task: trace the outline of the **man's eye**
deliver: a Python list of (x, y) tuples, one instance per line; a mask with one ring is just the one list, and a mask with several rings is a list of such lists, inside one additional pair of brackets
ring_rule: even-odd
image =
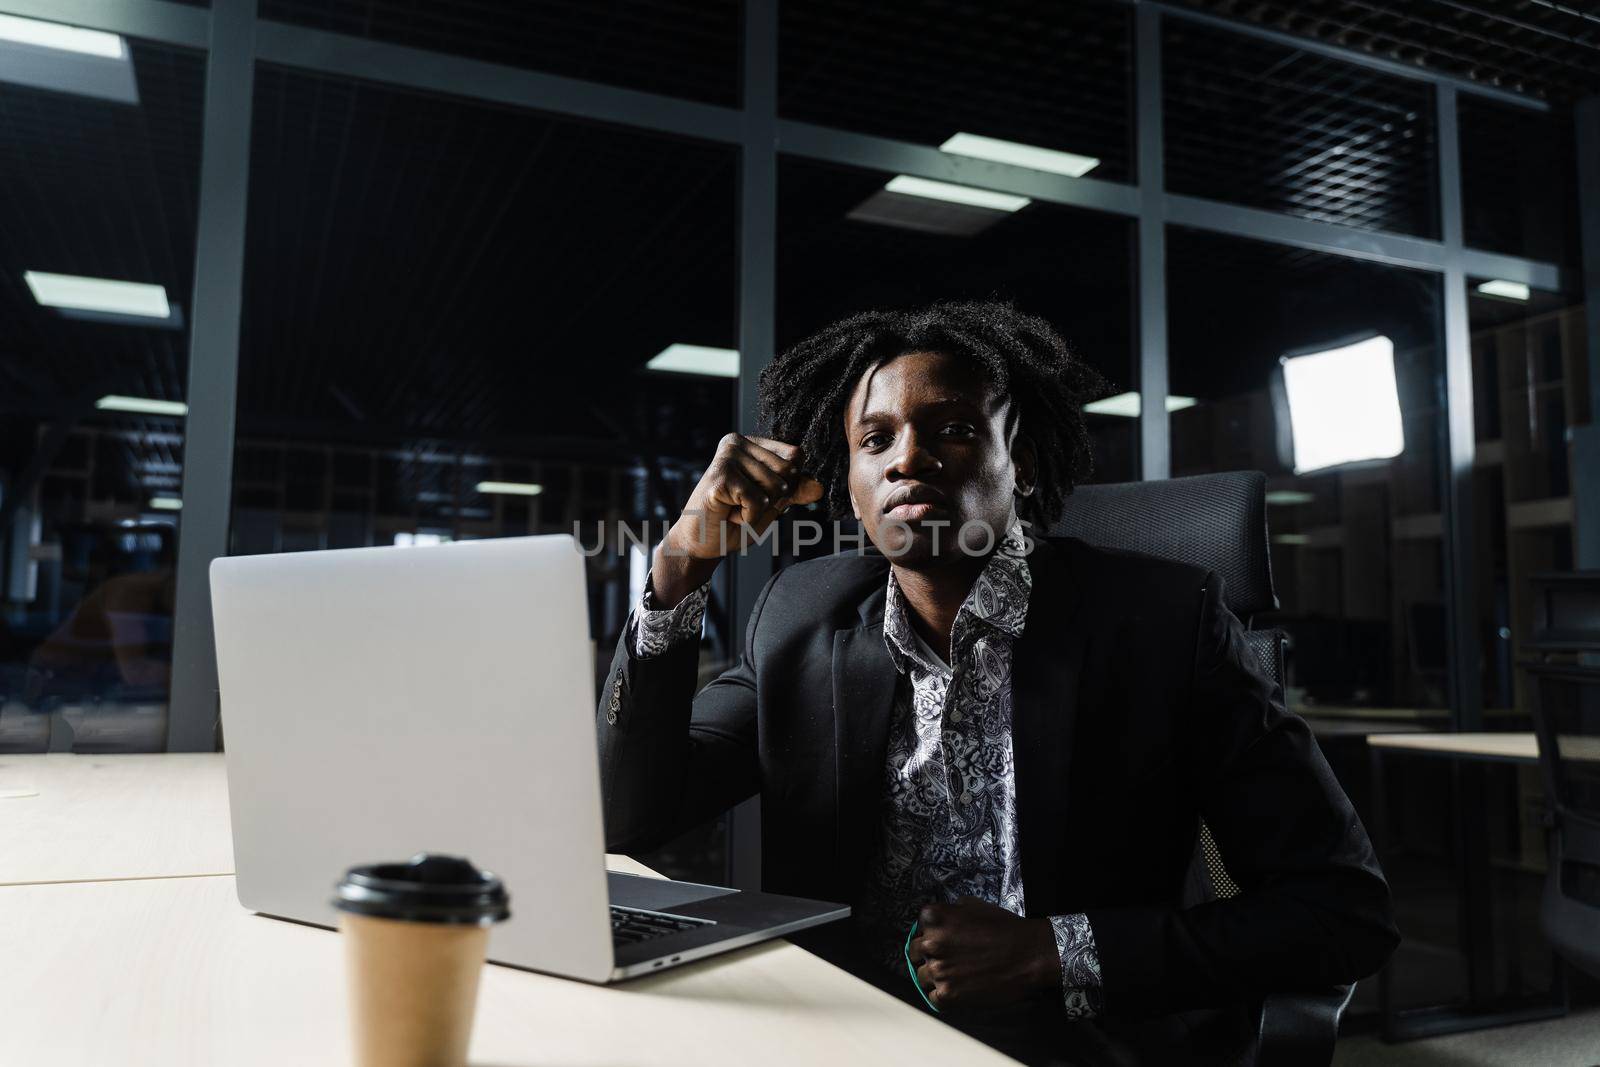
[(887, 434), (881, 432), (877, 432), (869, 435), (861, 441), (861, 447), (870, 449), (878, 447), (887, 442), (889, 438)]
[(969, 436), (975, 432), (973, 427), (969, 424), (959, 423), (948, 424), (943, 430), (947, 435), (958, 436)]

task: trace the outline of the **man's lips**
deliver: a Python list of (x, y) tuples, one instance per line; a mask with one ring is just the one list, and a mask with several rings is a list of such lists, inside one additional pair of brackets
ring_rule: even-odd
[(927, 517), (934, 512), (944, 510), (941, 505), (933, 502), (917, 502), (897, 505), (887, 512), (887, 517), (891, 519), (909, 522), (919, 520)]

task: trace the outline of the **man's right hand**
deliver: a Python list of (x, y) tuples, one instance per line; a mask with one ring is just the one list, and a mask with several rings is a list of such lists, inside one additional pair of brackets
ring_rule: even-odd
[(723, 557), (760, 538), (775, 519), (790, 506), (815, 502), (824, 496), (821, 484), (798, 470), (802, 453), (798, 446), (777, 440), (731, 433), (722, 438), (716, 453), (681, 514), (655, 551), (651, 576), (654, 598), (663, 609), (673, 607), (710, 578)]

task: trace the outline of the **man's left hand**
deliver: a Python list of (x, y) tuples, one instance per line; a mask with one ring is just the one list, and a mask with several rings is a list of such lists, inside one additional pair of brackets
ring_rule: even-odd
[(919, 930), (908, 946), (919, 983), (933, 1005), (943, 1011), (996, 1007), (1019, 1002), (1043, 989), (1060, 988), (1061, 966), (1049, 919), (1026, 919), (996, 905), (968, 896), (951, 903), (926, 904), (919, 914)]

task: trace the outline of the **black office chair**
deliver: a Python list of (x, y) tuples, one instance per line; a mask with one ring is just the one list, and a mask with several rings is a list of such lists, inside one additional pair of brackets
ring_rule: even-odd
[(1534, 627), (1527, 647), (1540, 656), (1537, 661), (1524, 664), (1530, 675), (1533, 714), (1550, 812), (1551, 848), (1541, 911), (1542, 929), (1558, 954), (1588, 974), (1600, 978), (1600, 667), (1592, 663), (1600, 657), (1600, 571), (1535, 575)]
[[(1068, 499), (1064, 515), (1047, 533), (1075, 537), (1096, 546), (1132, 551), (1211, 568), (1223, 578), (1227, 606), (1247, 627), (1246, 640), (1267, 673), (1282, 687), (1285, 679), (1284, 631), (1276, 629), (1250, 629), (1254, 615), (1278, 608), (1271, 575), (1265, 507), (1265, 475), (1260, 472), (1239, 471), (1154, 481), (1079, 486)], [(1262, 1002), (1253, 1046), (1243, 1052), (1242, 1062), (1253, 1067), (1330, 1063), (1340, 1020), (1354, 987), (1341, 985), (1323, 994), (1273, 995)], [(1185, 905), (1238, 895), (1239, 887), (1230, 876), (1208, 828), (1201, 822), (1184, 898)]]

